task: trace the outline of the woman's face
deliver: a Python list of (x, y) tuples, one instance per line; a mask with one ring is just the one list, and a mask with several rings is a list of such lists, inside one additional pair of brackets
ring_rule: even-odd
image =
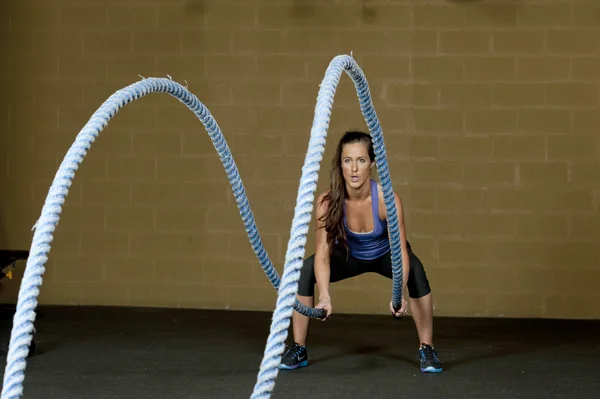
[(343, 176), (348, 186), (354, 189), (358, 189), (364, 184), (369, 181), (371, 169), (374, 164), (370, 159), (367, 146), (359, 141), (354, 143), (345, 144), (342, 150), (341, 161)]

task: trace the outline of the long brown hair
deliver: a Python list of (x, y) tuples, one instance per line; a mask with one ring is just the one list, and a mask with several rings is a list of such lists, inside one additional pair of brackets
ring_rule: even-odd
[(330, 175), (330, 191), (323, 197), (322, 201), (329, 201), (326, 213), (322, 216), (321, 221), (325, 221), (325, 227), (327, 234), (327, 242), (332, 253), (336, 244), (348, 249), (343, 221), (344, 211), (344, 202), (347, 196), (346, 186), (341, 165), (342, 152), (344, 145), (359, 142), (364, 143), (367, 147), (371, 162), (375, 161), (375, 155), (370, 134), (359, 131), (347, 131), (342, 137), (339, 142), (332, 160)]

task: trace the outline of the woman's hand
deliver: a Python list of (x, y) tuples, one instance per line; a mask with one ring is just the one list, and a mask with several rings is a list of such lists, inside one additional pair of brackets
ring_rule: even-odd
[(401, 305), (400, 309), (396, 311), (393, 306), (393, 304), (391, 300), (389, 305), (391, 313), (394, 317), (399, 318), (406, 316), (408, 312), (408, 302), (403, 298), (401, 301)]
[(320, 298), (319, 303), (314, 307), (317, 309), (324, 309), (326, 312), (326, 316), (322, 319), (319, 320), (325, 321), (330, 319), (331, 318), (332, 310), (331, 299), (329, 298)]

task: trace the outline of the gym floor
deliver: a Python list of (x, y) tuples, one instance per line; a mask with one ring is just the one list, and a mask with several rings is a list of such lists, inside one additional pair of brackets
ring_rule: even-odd
[[(293, 371), (280, 371), (272, 398), (486, 398), (595, 398), (600, 398), (600, 321), (584, 321), (435, 318), (436, 347), (445, 366), (445, 373), (428, 375), (419, 373), (417, 358), (418, 338), (411, 318), (395, 320), (390, 316), (365, 316), (336, 314), (328, 323), (314, 321), (309, 332), (309, 367)], [(38, 348), (28, 360), (24, 384), (24, 397), (31, 399), (138, 398), (249, 398), (255, 383), (270, 325), (271, 313), (169, 309), (129, 308), (45, 307), (36, 322)], [(1, 318), (3, 343), (9, 340), (12, 312), (3, 311)]]

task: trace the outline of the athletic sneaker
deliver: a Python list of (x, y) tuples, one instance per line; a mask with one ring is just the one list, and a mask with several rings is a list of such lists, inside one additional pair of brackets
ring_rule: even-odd
[(426, 344), (422, 344), (421, 348), (419, 350), (420, 364), (420, 368), (421, 372), (426, 373), (439, 373), (443, 371), (443, 366), (442, 362), (438, 359), (436, 350), (430, 345)]
[(294, 343), (287, 351), (282, 358), (281, 364), (279, 365), (279, 369), (289, 370), (296, 369), (302, 367), (306, 367), (308, 364), (308, 358), (307, 351), (305, 347), (296, 343)]

